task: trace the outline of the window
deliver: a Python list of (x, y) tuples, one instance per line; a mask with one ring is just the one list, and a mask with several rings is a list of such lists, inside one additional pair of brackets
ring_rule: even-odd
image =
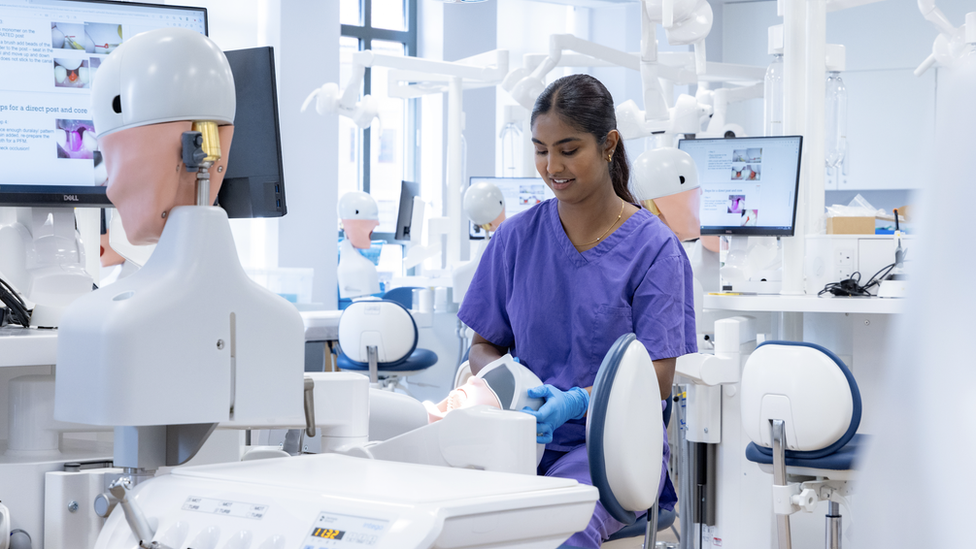
[[(374, 238), (392, 240), (397, 213), (401, 180), (416, 181), (416, 164), (413, 160), (416, 148), (415, 126), (417, 101), (387, 97), (387, 67), (367, 68), (360, 96), (371, 94), (379, 104), (379, 118), (369, 129), (361, 130), (348, 118), (339, 117), (339, 194), (360, 189), (371, 194), (379, 206), (380, 225), (374, 233)], [(340, 11), (341, 30), (340, 47), (340, 88), (348, 82), (351, 71), (352, 57), (355, 52), (365, 50), (391, 56), (414, 56), (417, 49), (417, 0), (341, 0)]]

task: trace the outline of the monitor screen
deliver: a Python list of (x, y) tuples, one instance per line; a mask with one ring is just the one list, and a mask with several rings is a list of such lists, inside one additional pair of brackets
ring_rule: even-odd
[[(511, 217), (545, 200), (556, 197), (541, 178), (489, 177), (471, 177), (469, 185), (484, 181), (493, 182), (501, 191), (505, 200), (505, 206), (506, 218)], [(469, 236), (473, 239), (481, 239), (485, 238), (485, 233), (480, 227), (469, 221)]]
[(763, 137), (701, 139), (681, 139), (678, 148), (690, 154), (696, 166), (702, 191), (700, 210), (701, 233), (705, 235), (790, 236), (794, 234), (802, 136), (775, 136)]
[(75, 206), (102, 206), (110, 204), (105, 195), (105, 173), (95, 139), (90, 108), (90, 88), (93, 77), (104, 58), (124, 41), (141, 32), (163, 27), (183, 27), (207, 34), (207, 10), (202, 8), (87, 0), (0, 0), (0, 149), (0, 204), (26, 206), (70, 205)]
[(280, 217), (287, 213), (281, 156), (281, 146), (276, 93), (276, 85), (273, 47), (260, 47), (225, 52), (234, 76), (236, 91), (236, 104), (235, 127), (225, 175), (217, 200), (231, 218)]

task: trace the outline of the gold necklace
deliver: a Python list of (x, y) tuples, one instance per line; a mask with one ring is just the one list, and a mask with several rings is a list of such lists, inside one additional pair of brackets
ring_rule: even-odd
[(621, 209), (616, 219), (606, 231), (593, 241), (585, 244), (575, 245), (573, 246), (578, 247), (583, 247), (592, 245), (597, 243), (607, 235), (620, 220), (622, 216), (626, 202), (621, 198)]

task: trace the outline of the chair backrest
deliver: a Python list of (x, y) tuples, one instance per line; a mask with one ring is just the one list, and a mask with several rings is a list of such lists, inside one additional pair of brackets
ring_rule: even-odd
[(778, 418), (786, 422), (787, 455), (793, 457), (817, 458), (833, 453), (848, 442), (856, 432), (861, 418), (861, 402), (859, 390), (852, 374), (845, 364), (832, 352), (816, 344), (798, 342), (770, 341), (759, 345), (747, 361), (742, 374), (740, 396), (742, 425), (748, 436), (763, 450), (771, 448), (770, 421)]
[(401, 304), (407, 309), (413, 308), (413, 291), (416, 289), (422, 289), (419, 287), (397, 287), (385, 292), (382, 297), (385, 300), (390, 301), (394, 301)]
[(339, 320), (338, 339), (341, 350), (352, 362), (368, 363), (367, 347), (374, 345), (377, 349), (377, 359), (380, 364), (396, 364), (409, 358), (416, 348), (418, 337), (418, 330), (413, 318), (407, 310), (397, 302), (381, 300), (365, 300), (354, 302), (344, 310)]
[(630, 525), (636, 518), (635, 512), (649, 509), (657, 501), (663, 454), (663, 431), (660, 392), (655, 369), (647, 351), (634, 334), (625, 334), (616, 341), (605, 357), (597, 374), (592, 391), (586, 425), (588, 458), (593, 485), (599, 489), (601, 502), (614, 519)]

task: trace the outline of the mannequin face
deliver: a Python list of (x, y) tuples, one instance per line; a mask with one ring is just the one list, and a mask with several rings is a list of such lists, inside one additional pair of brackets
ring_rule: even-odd
[(370, 238), (373, 231), (379, 224), (379, 220), (367, 219), (342, 219), (342, 224), (345, 235), (356, 249), (369, 249), (371, 246)]
[(425, 400), (424, 405), (428, 413), (428, 422), (432, 423), (441, 419), (451, 410), (470, 407), (478, 405), (486, 405), (496, 408), (502, 408), (498, 400), (483, 378), (472, 376), (462, 385), (450, 392), (447, 398), (436, 404)]
[[(99, 144), (108, 176), (107, 185), (107, 196), (119, 212), (128, 240), (135, 245), (153, 244), (158, 241), (171, 210), (178, 206), (187, 206), (196, 204), (196, 173), (187, 172), (181, 156), (181, 134), (191, 130), (191, 121), (175, 122), (156, 124), (121, 130), (99, 138)], [(210, 205), (215, 200), (224, 176), (233, 135), (233, 126), (228, 125), (218, 128), (222, 158), (210, 168)]]
[(660, 211), (659, 218), (675, 233), (679, 240), (683, 241), (698, 238), (700, 234), (700, 204), (701, 188), (695, 188), (675, 194), (654, 199), (655, 204)]
[(100, 235), (100, 265), (103, 267), (108, 267), (121, 264), (126, 260), (120, 255), (110, 246), (109, 233), (107, 232), (104, 234)]

